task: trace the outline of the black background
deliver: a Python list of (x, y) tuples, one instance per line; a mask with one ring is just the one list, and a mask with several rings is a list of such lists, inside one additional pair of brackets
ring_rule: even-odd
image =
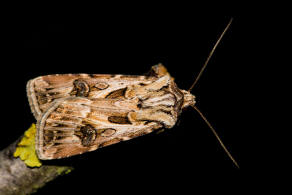
[[(115, 9), (105, 10), (101, 8), (87, 13), (86, 10), (72, 10), (68, 13), (44, 12), (41, 8), (36, 12), (27, 11), (17, 17), (14, 23), (6, 28), (6, 43), (15, 46), (9, 53), (4, 75), (1, 79), (5, 112), (4, 118), (5, 130), (1, 137), (0, 150), (16, 140), (31, 124), (36, 122), (30, 111), (26, 95), (26, 84), (28, 80), (41, 75), (61, 73), (100, 73), (141, 75), (147, 72), (153, 64), (163, 63), (181, 89), (189, 89), (212, 48), (232, 16), (234, 21), (218, 47), (201, 79), (193, 91), (197, 101), (197, 105), (215, 128), (223, 141), (241, 167), (240, 171), (232, 164), (205, 123), (191, 107), (182, 113), (176, 126), (160, 134), (155, 133), (104, 148), (96, 151), (62, 160), (49, 161), (50, 164), (67, 164), (76, 167), (73, 172), (57, 179), (38, 191), (38, 194), (59, 194), (68, 192), (98, 193), (104, 189), (108, 193), (121, 192), (134, 193), (159, 191), (167, 193), (177, 190), (181, 192), (195, 191), (199, 188), (210, 190), (214, 184), (222, 184), (223, 188), (241, 183), (239, 179), (252, 167), (257, 165), (250, 152), (253, 136), (257, 130), (255, 115), (256, 110), (254, 102), (258, 101), (255, 94), (260, 90), (253, 81), (254, 74), (253, 49), (257, 34), (246, 17), (230, 14), (223, 15), (193, 14), (197, 11), (187, 7), (170, 9), (137, 9), (129, 10)], [(245, 187), (239, 186), (239, 190)]]

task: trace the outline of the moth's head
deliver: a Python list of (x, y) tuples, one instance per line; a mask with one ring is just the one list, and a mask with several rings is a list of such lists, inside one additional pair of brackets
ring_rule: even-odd
[(196, 101), (195, 100), (195, 96), (188, 91), (184, 90), (182, 90), (180, 91), (184, 94), (184, 98), (182, 108), (189, 107), (187, 106), (195, 105)]

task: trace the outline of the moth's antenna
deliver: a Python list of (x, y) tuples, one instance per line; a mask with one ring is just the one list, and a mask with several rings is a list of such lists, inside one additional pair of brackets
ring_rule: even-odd
[(208, 121), (206, 118), (196, 106), (192, 105), (191, 105), (199, 114), (203, 120), (204, 120), (211, 130), (217, 139), (224, 150), (227, 154), (228, 156), (233, 162), (236, 166), (238, 169), (239, 167), (239, 166), (235, 159), (232, 156), (225, 146), (220, 138), (213, 127), (212, 126)]
[(188, 91), (190, 92), (196, 84), (201, 76), (206, 67), (214, 52), (216, 48), (220, 42), (224, 35), (226, 31), (227, 31), (233, 20), (233, 18), (231, 18), (229, 22), (225, 28), (221, 35), (214, 46), (213, 47), (209, 55), (200, 71), (197, 77), (196, 78), (196, 79), (192, 85), (189, 89)]

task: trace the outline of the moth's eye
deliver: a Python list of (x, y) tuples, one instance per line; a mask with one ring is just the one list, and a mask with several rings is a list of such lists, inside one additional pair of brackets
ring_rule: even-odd
[(81, 136), (82, 145), (84, 146), (88, 146), (92, 144), (92, 142), (96, 139), (96, 135), (97, 133), (95, 128), (90, 125), (86, 125), (86, 126), (81, 127), (80, 131), (82, 135)]
[(78, 79), (73, 82), (74, 87), (71, 93), (69, 94), (72, 95), (83, 97), (87, 97), (89, 94), (90, 88), (88, 84), (83, 80), (82, 79)]

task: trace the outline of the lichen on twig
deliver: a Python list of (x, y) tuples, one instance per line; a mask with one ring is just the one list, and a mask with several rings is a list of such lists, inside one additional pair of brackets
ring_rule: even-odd
[(48, 182), (53, 180), (59, 176), (65, 174), (69, 173), (73, 168), (69, 166), (49, 165), (41, 165), (41, 161), (37, 157), (35, 153), (34, 143), (35, 131), (35, 125), (33, 124), (24, 134), (24, 135), (16, 141), (0, 152), (0, 195), (15, 195), (30, 194), (34, 192), (43, 186)]

